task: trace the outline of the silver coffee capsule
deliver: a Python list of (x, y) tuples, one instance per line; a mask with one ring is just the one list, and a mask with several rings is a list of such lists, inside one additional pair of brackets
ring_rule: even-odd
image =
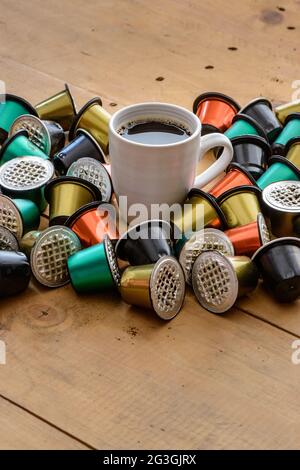
[(54, 167), (49, 160), (45, 160), (39, 157), (29, 156), (27, 157), (18, 157), (8, 161), (0, 167), (0, 183), (3, 193), (13, 198), (25, 199), (29, 199), (32, 201), (43, 211), (47, 204), (44, 197), (44, 186), (54, 176)]
[(270, 218), (272, 231), (274, 235), (278, 237), (295, 236), (300, 237), (300, 181), (279, 181), (281, 182), (276, 182), (269, 185), (263, 190), (262, 195), (263, 203), (265, 204), (266, 210)]
[(2, 226), (0, 226), (0, 250), (19, 251), (19, 245), (17, 240), (15, 236), (11, 231), (6, 228)]
[(67, 176), (73, 176), (81, 178), (90, 182), (100, 189), (102, 197), (102, 201), (109, 202), (111, 198), (112, 194), (112, 184), (110, 176), (104, 166), (98, 161), (92, 158), (84, 157), (74, 162), (70, 167), (67, 172)]
[(258, 270), (252, 261), (247, 256), (232, 256), (228, 257), (216, 251), (205, 251), (199, 255), (194, 264), (192, 272), (192, 284), (194, 292), (199, 302), (204, 308), (213, 313), (224, 313), (232, 307), (238, 298), (253, 291), (256, 287), (258, 282), (259, 276)]
[(44, 121), (33, 115), (22, 115), (15, 120), (9, 132), (9, 138), (19, 131), (24, 130), (28, 131), (28, 136), (29, 140), (46, 154), (46, 155), (51, 156), (60, 150), (65, 145), (65, 136), (63, 128), (58, 123), (51, 121)]
[(202, 251), (213, 250), (218, 251), (226, 255), (234, 256), (234, 248), (232, 243), (228, 237), (221, 231), (213, 228), (208, 228), (201, 231), (194, 233), (191, 238), (187, 240), (182, 249), (179, 256), (179, 261), (184, 271), (186, 282), (191, 285), (192, 283), (192, 269), (195, 261)]
[(48, 287), (59, 287), (69, 283), (69, 276), (67, 266), (67, 261), (68, 257), (80, 250), (81, 246), (79, 239), (69, 228), (62, 226), (53, 226), (43, 231), (36, 241), (31, 251), (31, 256), (30, 254), (32, 272), (37, 281)]

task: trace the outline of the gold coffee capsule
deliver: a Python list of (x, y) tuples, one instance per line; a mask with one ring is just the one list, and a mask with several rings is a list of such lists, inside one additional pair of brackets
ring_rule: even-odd
[(48, 121), (53, 121), (58, 123), (62, 126), (65, 131), (68, 131), (73, 120), (76, 114), (76, 107), (71, 93), (67, 84), (65, 84), (65, 89), (58, 93), (37, 104), (35, 107), (40, 119)]
[(184, 300), (185, 292), (185, 278), (181, 267), (177, 260), (170, 256), (162, 256), (155, 264), (138, 266), (134, 267), (131, 266), (125, 269), (121, 277), (120, 292), (123, 300), (129, 304), (151, 309), (163, 320), (169, 320), (176, 316), (181, 309)]
[(192, 235), (192, 237), (186, 241), (180, 252), (179, 261), (183, 269), (187, 283), (191, 285), (192, 281), (192, 269), (195, 261), (201, 252), (209, 250), (218, 251), (226, 255), (234, 256), (234, 248), (229, 238), (222, 231), (211, 228), (207, 228)]
[(88, 131), (100, 146), (105, 154), (108, 155), (108, 135), (109, 123), (111, 116), (102, 106), (102, 102), (100, 98), (96, 97), (88, 102), (78, 113), (75, 117), (72, 123), (70, 130), (69, 139), (72, 140), (75, 136), (77, 130), (82, 129)]
[(60, 177), (50, 181), (45, 188), (45, 197), (50, 206), (49, 208), (50, 226), (64, 224), (69, 217), (76, 211), (86, 204), (96, 201), (101, 201), (101, 192), (97, 187), (88, 181), (76, 177), (64, 176), (65, 177)]
[(261, 212), (260, 203), (261, 190), (257, 187), (253, 186), (239, 186), (241, 187), (231, 189), (222, 194), (217, 200), (217, 201), (225, 215), (227, 223), (229, 228), (233, 228), (248, 224), (252, 222), (256, 222), (258, 214)]
[(238, 298), (253, 291), (258, 284), (259, 274), (255, 265), (247, 256), (225, 256), (219, 252), (215, 251), (205, 251), (199, 255), (194, 264), (192, 272), (192, 284), (194, 292), (201, 306), (213, 313), (224, 313), (232, 307)]
[(287, 143), (285, 150), (287, 160), (293, 164), (297, 169), (300, 169), (300, 137), (297, 137), (292, 139)]
[(291, 102), (280, 105), (275, 108), (275, 113), (279, 121), (283, 124), (288, 116), (293, 113), (300, 112), (300, 100), (296, 100)]
[(212, 227), (218, 229), (224, 229), (226, 226), (226, 222), (225, 217), (216, 200), (213, 196), (198, 189), (193, 189), (189, 192), (188, 197), (183, 206), (181, 213), (175, 215), (173, 222), (175, 235), (179, 236), (178, 232), (183, 234), (187, 234), (192, 232), (196, 232), (206, 227)]
[(271, 223), (272, 233), (277, 237), (283, 237), (296, 236), (300, 237), (300, 181), (279, 181), (281, 182), (276, 182), (269, 185), (263, 190), (262, 197), (265, 207)]

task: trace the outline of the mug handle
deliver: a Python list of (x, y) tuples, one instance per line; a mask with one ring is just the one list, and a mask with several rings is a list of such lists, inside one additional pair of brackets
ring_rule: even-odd
[(199, 188), (199, 189), (205, 186), (209, 183), (228, 167), (233, 157), (233, 148), (231, 142), (224, 134), (216, 133), (213, 133), (202, 136), (201, 138), (199, 162), (207, 152), (212, 149), (216, 147), (223, 147), (223, 150), (219, 158), (208, 168), (202, 173), (195, 178), (194, 187)]

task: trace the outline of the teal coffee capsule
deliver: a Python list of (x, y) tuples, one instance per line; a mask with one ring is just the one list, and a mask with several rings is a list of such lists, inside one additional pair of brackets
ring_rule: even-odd
[(0, 156), (0, 165), (1, 165), (12, 159), (17, 157), (32, 156), (36, 156), (44, 159), (48, 159), (48, 156), (34, 144), (29, 140), (29, 133), (25, 130), (21, 130), (6, 140), (1, 149)]
[(10, 129), (9, 137), (13, 136), (17, 132), (21, 130), (26, 130), (28, 133), (28, 137), (30, 141), (47, 155), (52, 157), (55, 153), (62, 149), (65, 143), (65, 134), (63, 128), (57, 123), (53, 121), (44, 121), (34, 116), (26, 115), (22, 115), (15, 120)]
[(52, 164), (49, 160), (45, 160), (39, 157), (32, 157), (21, 157), (15, 158), (2, 165), (0, 168), (0, 186), (4, 194), (12, 198), (25, 199), (30, 199), (38, 206), (41, 212), (45, 210), (47, 203), (44, 196), (44, 188), (46, 184), (54, 175), (54, 168)]
[(95, 292), (99, 292), (118, 287), (120, 284), (120, 273), (113, 245), (108, 236), (105, 236), (104, 241), (96, 245), (91, 246), (75, 254), (68, 259), (68, 270), (73, 288), (79, 293)]
[(288, 142), (292, 139), (300, 136), (300, 113), (294, 113), (289, 115), (286, 119), (284, 123), (284, 127), (283, 129), (272, 145), (273, 154), (280, 155), (285, 155), (285, 147)]
[(232, 120), (232, 124), (230, 128), (224, 133), (229, 139), (246, 135), (255, 135), (260, 136), (266, 140), (267, 140), (267, 136), (264, 130), (256, 120), (245, 114), (239, 113), (234, 116)]
[(57, 226), (50, 227), (40, 233), (37, 237), (30, 252), (30, 258), (32, 273), (38, 282), (47, 287), (53, 288), (63, 286), (69, 282), (69, 276), (67, 266), (67, 261), (69, 257), (81, 249), (81, 245), (79, 240), (75, 233), (70, 229), (64, 226), (57, 225)]
[(29, 114), (37, 116), (37, 112), (32, 105), (22, 98), (11, 94), (2, 94), (0, 97), (0, 145), (7, 139), (10, 128), (12, 124), (20, 115)]
[(40, 213), (36, 204), (30, 200), (22, 199), (13, 199), (1, 194), (0, 197), (0, 224), (11, 231), (19, 241), (28, 231), (35, 230), (39, 227), (40, 219)]
[(295, 165), (288, 160), (284, 157), (280, 156), (273, 156), (269, 161), (269, 167), (262, 175), (257, 181), (258, 187), (263, 190), (265, 188), (270, 184), (275, 182), (287, 180), (294, 181), (300, 181), (300, 172)]

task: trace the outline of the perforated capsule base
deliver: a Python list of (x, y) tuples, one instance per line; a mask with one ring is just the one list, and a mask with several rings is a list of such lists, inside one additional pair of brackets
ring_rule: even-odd
[(39, 188), (46, 184), (52, 177), (54, 173), (54, 168), (51, 162), (35, 156), (30, 156), (26, 157), (18, 157), (9, 161), (0, 167), (0, 185), (8, 190), (21, 191)]
[(23, 223), (22, 218), (19, 211), (11, 199), (3, 195), (0, 195), (0, 225), (8, 229), (15, 235), (18, 240), (22, 237), (23, 233)]
[(16, 238), (11, 231), (1, 225), (0, 228), (0, 250), (4, 250), (17, 251), (19, 250), (19, 245)]
[(106, 235), (104, 239), (105, 248), (106, 256), (108, 261), (112, 276), (116, 285), (116, 286), (120, 286), (121, 276), (117, 261), (117, 260), (114, 248), (112, 243), (108, 236)]
[(39, 238), (37, 240), (31, 252), (31, 262), (32, 272), (36, 279), (42, 284), (48, 287), (57, 287), (62, 286), (69, 282), (69, 276), (67, 268), (67, 258), (81, 249), (80, 241), (77, 236), (69, 228), (62, 226), (53, 226), (43, 231)]
[(185, 278), (181, 266), (175, 258), (168, 256), (164, 256), (156, 263), (153, 269), (150, 280), (150, 293), (153, 309), (159, 317), (165, 320), (170, 320), (178, 314), (183, 304), (185, 293)]
[(40, 149), (47, 155), (49, 155), (51, 150), (51, 140), (48, 131), (46, 127), (40, 119), (34, 116), (26, 115), (22, 115), (15, 120), (10, 130), (9, 137), (13, 136), (16, 133), (21, 130), (26, 130), (29, 136), (29, 140)]
[(182, 249), (179, 256), (179, 261), (184, 271), (186, 282), (191, 285), (192, 281), (192, 269), (195, 261), (202, 251), (213, 250), (218, 251), (226, 255), (233, 256), (234, 254), (234, 248), (229, 238), (224, 233), (219, 230), (211, 228), (209, 228), (195, 233), (185, 244)]
[(259, 212), (257, 220), (260, 237), (262, 245), (263, 245), (269, 242), (271, 239), (270, 233), (265, 220), (264, 216), (260, 213)]
[(290, 212), (300, 212), (300, 181), (282, 181), (280, 182), (272, 183), (264, 189), (262, 194), (263, 200), (269, 207), (274, 208), (278, 210)]
[(233, 306), (237, 298), (238, 292), (238, 280), (231, 262), (221, 253), (214, 251), (207, 251), (200, 254), (194, 264), (192, 272), (192, 284), (194, 292), (200, 304), (209, 311), (215, 313), (224, 313)]
[(105, 168), (101, 163), (94, 159), (85, 157), (78, 160), (72, 164), (68, 170), (67, 175), (81, 178), (90, 182), (100, 189), (102, 197), (102, 201), (109, 202), (111, 198), (112, 192), (112, 186), (111, 182), (110, 177)]

